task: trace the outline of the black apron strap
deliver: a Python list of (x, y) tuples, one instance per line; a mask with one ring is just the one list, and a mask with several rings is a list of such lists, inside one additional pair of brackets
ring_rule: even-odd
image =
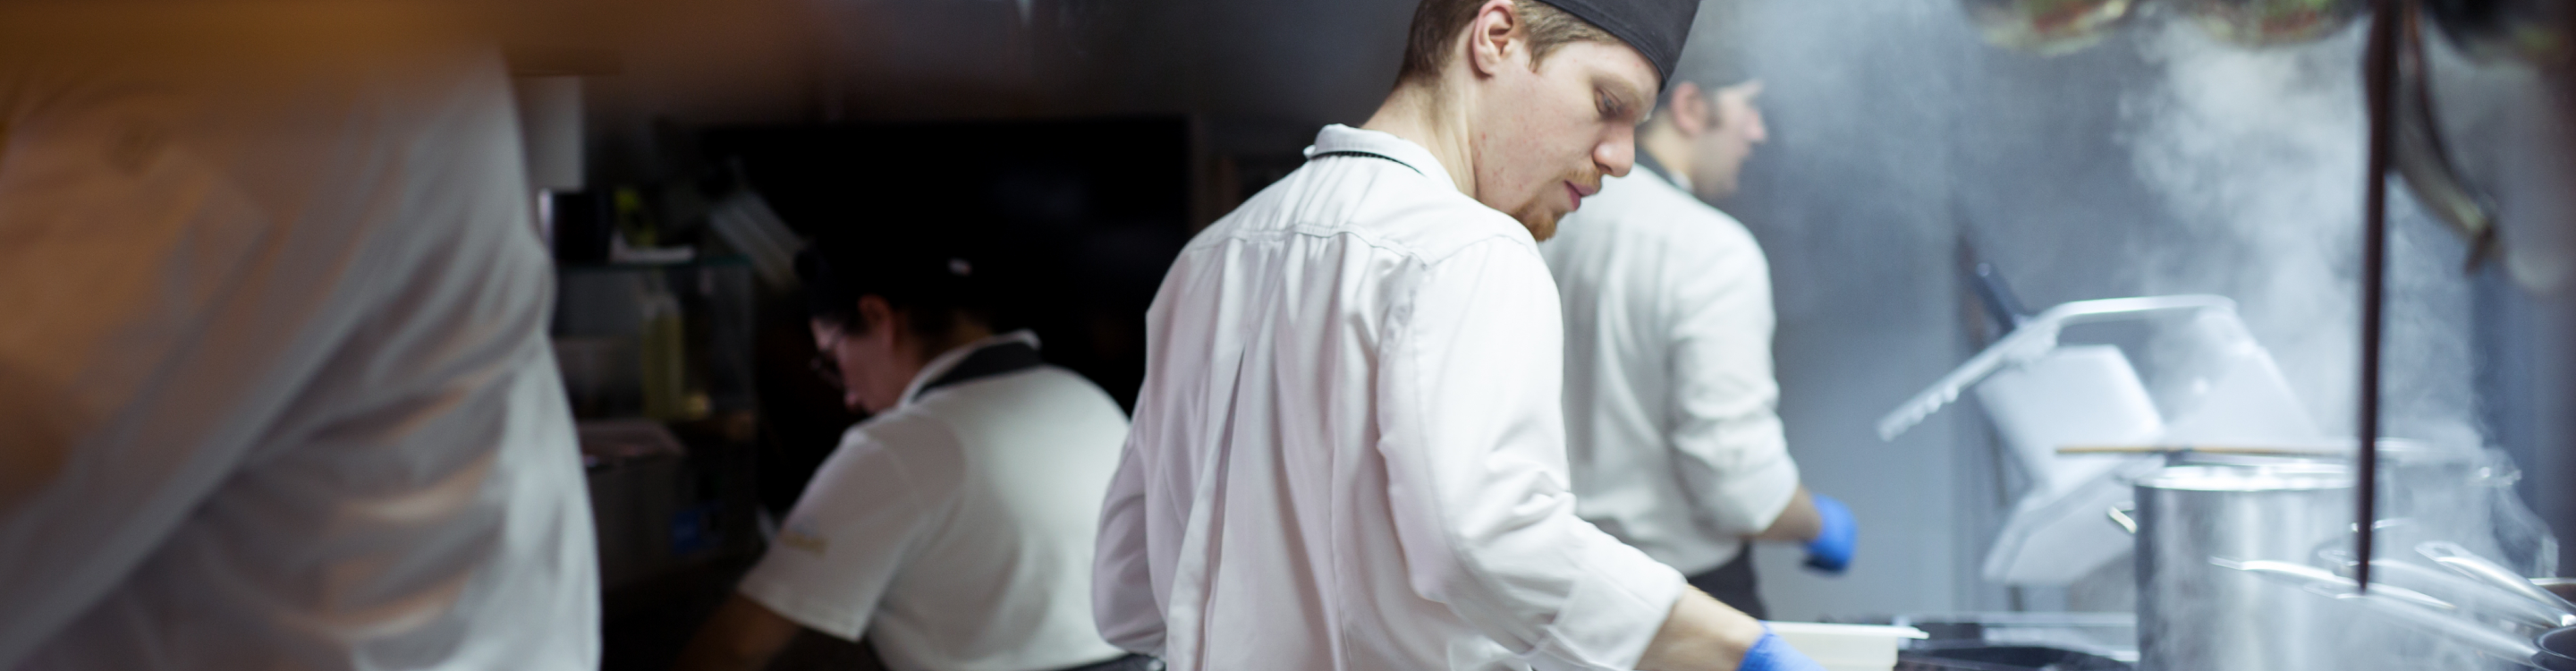
[(1006, 342), (983, 347), (972, 353), (944, 374), (925, 385), (914, 394), (915, 399), (936, 389), (978, 379), (1023, 371), (1043, 365), (1037, 349), (1023, 342)]
[(1420, 170), (1412, 165), (1383, 154), (1354, 150), (1336, 150), (1338, 151), (1320, 152), (1309, 157), (1310, 161), (1314, 159), (1332, 156), (1350, 156), (1376, 158), (1396, 163), (1421, 174)]

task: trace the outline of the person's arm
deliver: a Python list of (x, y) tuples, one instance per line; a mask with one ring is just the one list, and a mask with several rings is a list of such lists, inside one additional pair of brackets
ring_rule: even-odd
[(672, 671), (757, 671), (765, 667), (802, 630), (801, 626), (751, 599), (736, 593), (728, 599), (700, 629), (680, 655)]
[(1837, 575), (1846, 570), (1854, 552), (1857, 536), (1856, 521), (1846, 505), (1833, 497), (1811, 493), (1802, 485), (1792, 501), (1771, 526), (1754, 539), (1802, 543), (1808, 552), (1806, 566)]
[(1671, 430), (1675, 472), (1686, 487), (1698, 516), (1726, 535), (1767, 540), (1806, 541), (1801, 480), (1798, 467), (1789, 454), (1776, 408), (1778, 393), (1772, 361), (1774, 318), (1767, 264), (1754, 240), (1731, 222), (1713, 219), (1686, 236), (1661, 241), (1657, 266), (1639, 271), (1653, 273), (1663, 290), (1656, 311), (1663, 317), (1672, 371)]
[(1814, 496), (1801, 484), (1790, 503), (1773, 521), (1770, 526), (1751, 538), (1767, 541), (1805, 543), (1816, 539), (1822, 531), (1822, 520), (1817, 510)]
[(953, 436), (943, 426), (927, 422), (880, 422), (855, 427), (817, 470), (759, 563), (744, 575), (728, 602), (698, 633), (683, 654), (681, 669), (755, 669), (767, 663), (801, 628), (848, 641), (860, 640), (896, 575), (912, 562), (924, 539), (933, 535), (962, 474)]
[(1638, 671), (1735, 671), (1748, 652), (1768, 633), (1759, 621), (1695, 589), (1687, 589), (1675, 603), (1637, 664)]
[(1093, 612), (1095, 624), (1104, 640), (1118, 648), (1140, 654), (1161, 655), (1166, 627), (1151, 581), (1143, 467), (1131, 434), (1131, 442), (1124, 451), (1104, 502), (1096, 543), (1093, 574)]
[(1554, 284), (1533, 250), (1498, 240), (1469, 247), (1401, 278), (1412, 283), (1391, 303), (1378, 352), (1379, 454), (1386, 464), (1388, 497), (1410, 584), (1420, 597), (1448, 605), (1450, 611), (1484, 635), (1546, 668), (1632, 669), (1687, 588), (1679, 574), (1576, 517), (1566, 474), (1561, 383), (1562, 329)]
[(1812, 494), (1801, 484), (1797, 466), (1788, 454), (1776, 408), (1778, 394), (1771, 358), (1774, 319), (1767, 265), (1756, 242), (1737, 225), (1719, 220), (1701, 234), (1663, 244), (1662, 284), (1669, 287), (1661, 313), (1667, 315), (1673, 344), (1675, 470), (1689, 487), (1702, 518), (1714, 522), (1721, 531), (1756, 540), (1804, 543), (1810, 566), (1833, 574), (1846, 570), (1858, 532), (1848, 508), (1830, 497)]
[(1824, 671), (1820, 665), (1793, 648), (1758, 621), (1692, 588), (1680, 597), (1637, 665), (1638, 671)]

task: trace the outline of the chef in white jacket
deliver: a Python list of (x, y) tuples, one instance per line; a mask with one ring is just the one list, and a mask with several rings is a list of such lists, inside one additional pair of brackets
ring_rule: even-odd
[(1762, 85), (1756, 80), (1711, 89), (1687, 80), (1670, 86), (1663, 107), (1639, 131), (1636, 170), (1610, 180), (1541, 249), (1561, 291), (1566, 325), (1566, 407), (1569, 458), (1580, 516), (1687, 575), (1694, 586), (1757, 617), (1766, 617), (1746, 541), (1765, 540), (1805, 544), (1811, 567), (1838, 574), (1849, 562), (1858, 528), (1843, 503), (1805, 490), (1783, 436), (1770, 357), (1774, 320), (1767, 264), (1755, 239), (1737, 220), (1701, 201), (1734, 192), (1743, 163), (1768, 134), (1754, 101)]
[(599, 657), (598, 592), (590, 518), (571, 420), (545, 337), (553, 290), (550, 262), (533, 229), (508, 85), (498, 53), (413, 33), (419, 17), (368, 15), (368, 9), (306, 7), (275, 14), (228, 14), (200, 5), (136, 12), (137, 7), (0, 9), (0, 532), (0, 669), (595, 669)]
[(754, 671), (768, 667), (802, 630), (854, 641), (864, 636), (887, 666), (897, 671), (1150, 671), (1154, 661), (1108, 645), (1091, 622), (1090, 562), (1099, 507), (1126, 434), (1126, 417), (1109, 394), (1075, 372), (1043, 363), (1035, 334), (1020, 330), (994, 333), (995, 255), (974, 253), (976, 245), (915, 229), (956, 225), (933, 214), (819, 243), (797, 258), (818, 351), (817, 371), (842, 390), (845, 405), (871, 416), (846, 432), (840, 445), (816, 471), (765, 555), (683, 651), (675, 671)]
[(1566, 475), (1560, 381), (1563, 333), (1554, 285), (1534, 245), (1605, 176), (1628, 171), (1633, 128), (1652, 104), (1697, 8), (1697, 0), (1428, 0), (1417, 9), (1397, 89), (1364, 127), (1328, 126), (1317, 137), (1308, 163), (1201, 233), (1181, 252), (1148, 314), (1148, 368), (1127, 447), (1104, 508), (1093, 597), (1101, 632), (1118, 647), (1162, 657), (1175, 669), (1815, 669), (1756, 621), (1686, 586), (1680, 574), (1578, 519)]

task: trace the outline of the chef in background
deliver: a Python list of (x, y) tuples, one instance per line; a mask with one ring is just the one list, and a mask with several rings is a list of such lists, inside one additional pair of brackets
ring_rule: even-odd
[(511, 95), (500, 54), (418, 8), (389, 4), (23, 3), (0, 8), (0, 603), (0, 669), (595, 669), (599, 660), (599, 592), (591, 520), (572, 422), (545, 335), (554, 291), (551, 262), (532, 225)]
[(1783, 438), (1771, 352), (1774, 318), (1767, 263), (1753, 236), (1735, 219), (1704, 202), (1733, 193), (1744, 161), (1768, 136), (1755, 101), (1763, 86), (1756, 80), (1706, 88), (1687, 71), (1666, 89), (1661, 107), (1638, 131), (1637, 169), (1610, 180), (1540, 248), (1561, 292), (1566, 336), (1565, 406), (1569, 462), (1581, 517), (1687, 575), (1690, 584), (1756, 617), (1768, 617), (1757, 588), (1748, 542), (1771, 541), (1805, 544), (1810, 567), (1840, 574), (1850, 560), (1857, 530), (1849, 510), (1836, 499), (1806, 491)]
[(1041, 362), (1036, 337), (1027, 331), (993, 332), (990, 256), (965, 253), (962, 245), (936, 236), (897, 232), (817, 246), (797, 260), (818, 349), (817, 370), (845, 391), (845, 404), (872, 417), (850, 428), (786, 518), (766, 555), (684, 651), (678, 668), (687, 671), (764, 668), (802, 628), (855, 642), (864, 634), (887, 665), (899, 671), (974, 670), (1025, 671), (1142, 671), (1154, 662), (1106, 644), (1091, 622), (1090, 574), (1094, 525), (1128, 428), (1125, 415), (1108, 394), (1078, 374)]

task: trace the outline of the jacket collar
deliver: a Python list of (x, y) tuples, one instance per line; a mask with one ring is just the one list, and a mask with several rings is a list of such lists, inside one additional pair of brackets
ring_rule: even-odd
[(1457, 185), (1441, 164), (1426, 147), (1385, 132), (1333, 124), (1325, 127), (1319, 132), (1313, 145), (1303, 151), (1309, 160), (1326, 155), (1368, 155), (1395, 161), (1456, 191)]
[(1632, 170), (1632, 177), (1637, 171), (1642, 171), (1663, 182), (1681, 189), (1686, 192), (1690, 192), (1690, 187), (1682, 183), (1664, 166), (1642, 147), (1638, 147), (1635, 151), (1635, 164)]
[(920, 396), (938, 388), (981, 378), (1025, 370), (1043, 364), (1037, 357), (1038, 339), (1031, 331), (1016, 330), (974, 341), (951, 349), (934, 358), (912, 379), (903, 392), (898, 407), (914, 404)]

